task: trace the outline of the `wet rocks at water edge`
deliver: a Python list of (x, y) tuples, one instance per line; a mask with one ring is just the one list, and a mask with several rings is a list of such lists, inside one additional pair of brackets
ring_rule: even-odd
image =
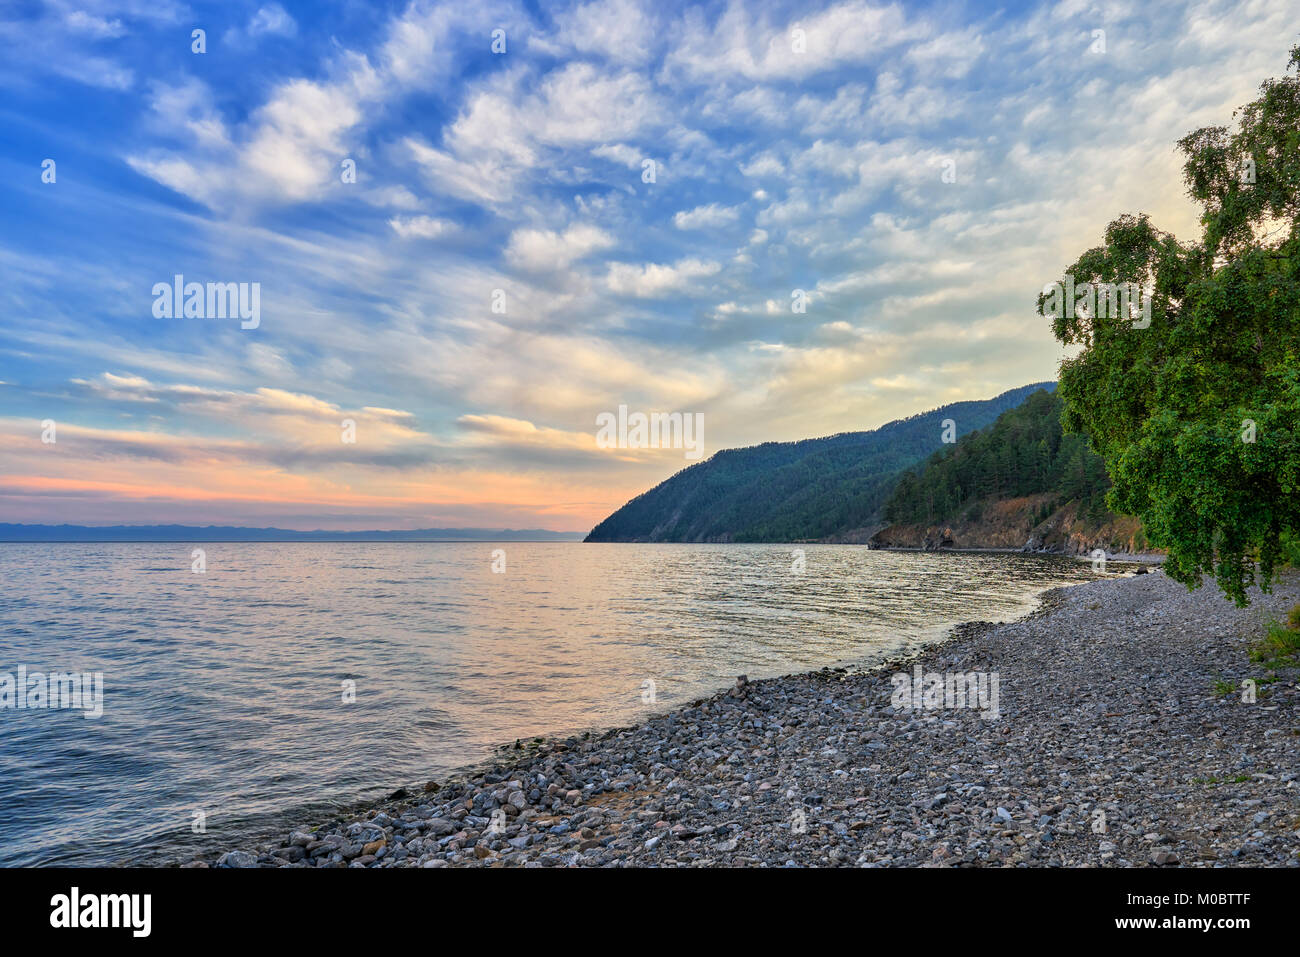
[(231, 868), (242, 868), (257, 867), (258, 859), (252, 854), (246, 851), (234, 850), (222, 855), (217, 862), (217, 866)]
[[(1155, 867), (1300, 866), (1300, 692), (1293, 672), (1273, 682), (1247, 658), (1247, 645), (1300, 600), (1300, 579), (1290, 573), (1270, 596), (1252, 592), (1252, 606), (1237, 610), (1209, 585), (1191, 594), (1157, 570), (1144, 576), (1103, 580), (1048, 592), (1039, 613), (1009, 624), (972, 623), (922, 654), (865, 671), (833, 669), (767, 680), (740, 679), (727, 691), (631, 727), (594, 735), (541, 740), (501, 751), (498, 765), (435, 784), (412, 786), (348, 819), (296, 828), (278, 840), (196, 863), (221, 867), (391, 867), (1012, 866)], [(952, 675), (998, 675), (996, 712), (952, 699)], [(1253, 701), (1215, 691), (1217, 681), (1237, 686), (1247, 678), (1268, 689)], [(898, 698), (896, 675), (926, 675), (926, 690)]]

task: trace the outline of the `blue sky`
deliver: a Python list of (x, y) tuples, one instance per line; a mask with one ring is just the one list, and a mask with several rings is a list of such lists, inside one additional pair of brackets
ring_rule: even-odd
[[(1122, 213), (1143, 211), (1182, 237), (1196, 228), (1172, 143), (1194, 127), (1222, 123), (1283, 65), (1300, 29), (1300, 3), (776, 4), (244, 3), (11, 2), (0, 15), (0, 174), (0, 521), (244, 523), (305, 527), (531, 526), (580, 530), (687, 463), (681, 449), (599, 449), (595, 417), (619, 409), (703, 413), (705, 450), (874, 427), (895, 417), (1053, 377), (1062, 352), (1033, 308), (1034, 296)], [(260, 283), (261, 324), (154, 317), (152, 287), (180, 273), (191, 281)], [(56, 422), (57, 442), (41, 442), (43, 421)], [(356, 442), (340, 441), (341, 421), (354, 421)], [(793, 290), (806, 291), (806, 312), (791, 311)], [(206, 53), (192, 52), (193, 30), (205, 30)], [(41, 181), (45, 159), (55, 160), (55, 182)]]

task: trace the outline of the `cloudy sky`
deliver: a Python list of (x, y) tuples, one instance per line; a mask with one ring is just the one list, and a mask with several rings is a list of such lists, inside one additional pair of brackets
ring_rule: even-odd
[[(165, 0), (17, 1), (0, 12), (0, 522), (275, 524), (295, 528), (524, 527), (581, 530), (688, 463), (681, 451), (598, 448), (595, 417), (618, 410), (704, 413), (704, 451), (874, 427), (896, 417), (1054, 377), (1062, 351), (1033, 310), (1034, 295), (1123, 212), (1148, 211), (1160, 227), (1191, 236), (1197, 215), (1183, 193), (1174, 139), (1199, 126), (1222, 123), (1284, 64), (1300, 29), (1300, 1), (1003, 3), (525, 3), (182, 3)], [(260, 326), (245, 330), (237, 319), (157, 318), (153, 286), (179, 274), (187, 281), (260, 283)], [(792, 310), (794, 290), (806, 292), (806, 312)]]

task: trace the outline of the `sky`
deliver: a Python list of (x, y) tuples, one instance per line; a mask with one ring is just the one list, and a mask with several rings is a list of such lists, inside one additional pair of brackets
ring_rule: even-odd
[[(466, 526), (587, 530), (622, 503), (693, 462), (682, 448), (625, 448), (597, 442), (597, 417), (626, 410), (701, 415), (703, 451), (872, 428), (899, 417), (1054, 377), (1063, 354), (1034, 299), (1121, 214), (1142, 212), (1183, 239), (1196, 235), (1197, 210), (1185, 196), (1175, 140), (1199, 126), (1227, 124), (1300, 41), (1300, 1), (983, 3), (432, 3), (182, 3), (171, 0), (16, 1), (0, 10), (0, 522), (231, 524), (350, 529)], [(158, 299), (178, 274), (187, 282), (257, 284), (257, 321), (166, 314)]]

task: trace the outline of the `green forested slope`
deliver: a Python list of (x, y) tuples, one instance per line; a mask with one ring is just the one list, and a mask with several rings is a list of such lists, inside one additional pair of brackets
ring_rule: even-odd
[(1089, 449), (1085, 436), (1063, 433), (1061, 421), (1062, 400), (1053, 392), (1040, 391), (1032, 393), (1021, 405), (1000, 415), (993, 424), (934, 454), (923, 466), (902, 476), (886, 504), (885, 517), (890, 523), (930, 525), (953, 521), (960, 517), (975, 518), (983, 503), (1053, 492), (1055, 505), (1078, 501), (1083, 514), (1099, 522), (1109, 516), (1103, 500), (1110, 483), (1103, 460)]
[(987, 425), (1035, 391), (1054, 388), (1054, 383), (1035, 383), (986, 400), (957, 403), (891, 423), (869, 432), (844, 433), (828, 437), (721, 451), (705, 461), (689, 467), (632, 500), (596, 526), (586, 541), (729, 541), (748, 542), (816, 540), (876, 523), (900, 473), (941, 448), (942, 420), (952, 418), (959, 436)]

